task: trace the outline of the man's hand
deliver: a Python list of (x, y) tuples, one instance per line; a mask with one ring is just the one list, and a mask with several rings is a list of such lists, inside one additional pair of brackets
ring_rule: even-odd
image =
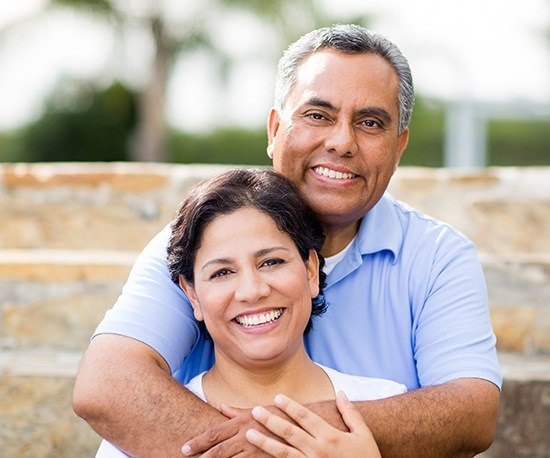
[[(263, 433), (269, 437), (273, 437), (271, 433), (253, 418), (250, 410), (245, 410), (232, 408), (226, 405), (221, 405), (221, 412), (230, 419), (224, 423), (218, 424), (202, 434), (184, 444), (182, 448), (183, 454), (187, 456), (194, 456), (202, 453), (201, 457), (230, 457), (238, 454), (239, 457), (252, 456), (257, 457), (270, 456), (246, 440), (246, 432), (252, 428)], [(274, 415), (285, 415), (274, 407), (269, 407)]]
[(339, 392), (336, 399), (336, 405), (349, 431), (345, 432), (335, 428), (307, 408), (285, 396), (279, 394), (275, 399), (275, 405), (297, 423), (292, 423), (261, 407), (254, 408), (252, 412), (254, 418), (277, 436), (284, 440), (286, 444), (273, 439), (254, 429), (250, 429), (246, 434), (247, 440), (262, 450), (275, 457), (315, 457), (336, 456), (344, 458), (367, 457), (377, 458), (381, 457), (379, 450), (373, 436), (359, 412), (347, 398), (343, 392)]

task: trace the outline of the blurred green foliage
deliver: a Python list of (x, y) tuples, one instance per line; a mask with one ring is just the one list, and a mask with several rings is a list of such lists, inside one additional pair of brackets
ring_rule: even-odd
[(271, 162), (266, 153), (267, 139), (267, 134), (264, 129), (256, 130), (249, 130), (237, 128), (223, 128), (208, 134), (188, 134), (172, 132), (170, 138), (169, 150), (170, 162), (181, 163), (234, 164), (253, 165), (270, 165)]
[(65, 83), (46, 102), (45, 114), (36, 121), (19, 132), (21, 144), (22, 160), (30, 162), (74, 161), (123, 161), (128, 159), (128, 144), (136, 123), (135, 95), (120, 83), (115, 83), (103, 90), (96, 90), (92, 85), (81, 83)]
[(510, 165), (521, 166), (550, 166), (550, 121), (536, 120), (527, 121), (523, 120), (514, 121), (490, 120), (487, 127), (488, 135), (488, 148), (489, 154), (488, 161), (490, 165), (499, 166), (506, 166)]
[(444, 124), (444, 107), (441, 102), (434, 101), (422, 98), (417, 96), (415, 101), (414, 110), (410, 125), (410, 133), (408, 146), (400, 161), (401, 165), (429, 167), (439, 167), (443, 166)]

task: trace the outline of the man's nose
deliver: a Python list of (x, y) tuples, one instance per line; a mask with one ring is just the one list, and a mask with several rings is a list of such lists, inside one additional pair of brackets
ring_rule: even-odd
[(325, 147), (328, 152), (334, 153), (340, 156), (353, 156), (358, 152), (358, 148), (356, 136), (356, 133), (353, 127), (350, 123), (342, 121), (335, 124), (325, 140)]

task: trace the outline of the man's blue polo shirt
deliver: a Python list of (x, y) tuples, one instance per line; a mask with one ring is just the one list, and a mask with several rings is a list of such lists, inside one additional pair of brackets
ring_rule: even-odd
[[(409, 389), (442, 383), (457, 378), (472, 377), (488, 380), (500, 387), (502, 382), (489, 315), (487, 295), (483, 273), (472, 243), (455, 229), (417, 211), (386, 194), (362, 221), (357, 235), (349, 251), (328, 276), (325, 293), (329, 306), (326, 314), (314, 320), (314, 329), (306, 338), (306, 346), (314, 361), (345, 373), (390, 379), (405, 384)], [(122, 294), (96, 330), (96, 334), (108, 333), (124, 335), (145, 342), (163, 356), (178, 379), (185, 383), (198, 373), (208, 369), (213, 361), (212, 343), (201, 335), (194, 319), (191, 306), (184, 294), (170, 279), (166, 263), (166, 247), (171, 230), (167, 226), (143, 251), (133, 268)]]

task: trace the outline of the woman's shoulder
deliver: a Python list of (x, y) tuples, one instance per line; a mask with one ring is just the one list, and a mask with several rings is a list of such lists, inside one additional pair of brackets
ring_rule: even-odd
[(327, 374), (333, 385), (335, 393), (342, 390), (351, 401), (355, 401), (374, 400), (401, 394), (407, 391), (406, 386), (397, 382), (387, 379), (359, 376), (342, 373), (336, 370), (323, 365), (319, 365)]
[(205, 400), (204, 389), (203, 391), (202, 381), (203, 377), (206, 372), (202, 372), (191, 379), (185, 386), (188, 389), (197, 396), (203, 400)]

